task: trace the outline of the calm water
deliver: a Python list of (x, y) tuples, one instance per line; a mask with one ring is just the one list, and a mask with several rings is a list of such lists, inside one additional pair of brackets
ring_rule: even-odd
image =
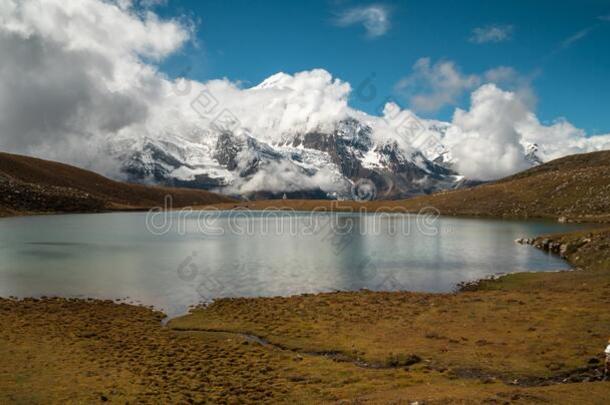
[(269, 296), (367, 288), (375, 290), (449, 291), (460, 281), (477, 279), (491, 274), (524, 271), (546, 271), (569, 268), (565, 262), (528, 246), (514, 244), (515, 238), (536, 236), (544, 233), (569, 230), (571, 226), (556, 223), (444, 218), (433, 219), (408, 215), (309, 214), (305, 213), (194, 213), (187, 215), (181, 213), (161, 214), (153, 220), (144, 213), (48, 216), (0, 219), (0, 296), (67, 296), (71, 297), (124, 298), (162, 309), (171, 316), (185, 312), (189, 305), (225, 296)]

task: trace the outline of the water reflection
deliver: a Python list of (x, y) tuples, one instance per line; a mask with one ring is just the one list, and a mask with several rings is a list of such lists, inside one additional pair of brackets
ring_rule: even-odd
[(484, 277), (492, 274), (519, 271), (545, 271), (568, 268), (565, 262), (529, 247), (515, 244), (514, 239), (570, 229), (575, 226), (544, 222), (523, 222), (445, 218), (427, 221), (423, 229), (416, 216), (393, 214), (378, 215), (281, 213), (240, 213), (236, 217), (226, 212), (203, 214), (195, 212), (181, 218), (171, 212), (166, 218), (179, 220), (160, 235), (147, 231), (146, 213), (75, 215), (0, 219), (0, 295), (35, 296), (42, 295), (87, 296), (105, 298), (131, 298), (146, 304), (152, 304), (172, 315), (184, 312), (188, 305), (217, 297), (287, 295), (325, 291), (369, 289), (376, 290), (450, 291), (457, 282)]

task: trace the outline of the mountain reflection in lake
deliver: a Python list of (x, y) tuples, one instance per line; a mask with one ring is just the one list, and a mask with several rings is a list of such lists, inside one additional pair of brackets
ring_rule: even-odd
[(575, 226), (546, 222), (528, 222), (417, 216), (401, 214), (342, 214), (291, 212), (224, 212), (161, 213), (157, 219), (143, 213), (71, 215), (12, 218), (0, 220), (0, 296), (59, 296), (131, 299), (163, 310), (171, 316), (185, 312), (189, 305), (219, 297), (288, 295), (340, 290), (403, 290), (441, 292), (453, 290), (457, 282), (476, 279), (498, 273), (568, 269), (568, 265), (558, 258), (529, 247), (515, 244), (514, 239), (573, 229)]

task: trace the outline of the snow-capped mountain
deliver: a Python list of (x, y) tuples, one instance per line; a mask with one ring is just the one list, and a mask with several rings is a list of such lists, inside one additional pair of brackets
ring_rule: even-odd
[(414, 148), (401, 147), (396, 140), (376, 141), (371, 127), (354, 118), (338, 121), (332, 131), (314, 131), (283, 137), (281, 142), (269, 143), (261, 140), (252, 134), (227, 131), (207, 134), (205, 143), (194, 143), (176, 136), (168, 135), (154, 139), (130, 140), (115, 140), (111, 151), (121, 162), (121, 169), (129, 181), (206, 189), (249, 198), (273, 198), (286, 194), (292, 198), (330, 198), (347, 199), (355, 197), (355, 189), (363, 179), (375, 186), (377, 198), (400, 198), (462, 186), (466, 181), (451, 168), (451, 156), (441, 143), (446, 126), (438, 122), (426, 129), (432, 134)]
[[(206, 189), (247, 198), (279, 198), (285, 194), (291, 198), (332, 198), (343, 199), (375, 196), (384, 199), (401, 198), (464, 186), (504, 177), (558, 156), (557, 148), (541, 142), (539, 134), (547, 130), (531, 114), (508, 119), (496, 116), (494, 103), (507, 104), (521, 115), (522, 107), (511, 95), (493, 86), (482, 87), (473, 99), (470, 110), (457, 109), (451, 122), (421, 118), (391, 98), (381, 100), (374, 115), (349, 107), (351, 86), (321, 69), (292, 74), (277, 73), (254, 87), (245, 88), (225, 80), (181, 83), (187, 91), (168, 87), (161, 107), (150, 109), (148, 119), (112, 135), (112, 139), (104, 143), (109, 155), (118, 159), (121, 174), (107, 173), (130, 181)], [(117, 165), (103, 161), (100, 170), (113, 170)]]

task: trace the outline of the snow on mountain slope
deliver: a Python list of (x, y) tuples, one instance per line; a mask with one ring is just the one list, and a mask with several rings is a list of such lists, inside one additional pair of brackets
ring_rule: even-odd
[(294, 196), (324, 198), (352, 198), (354, 183), (363, 178), (371, 180), (377, 188), (377, 196), (385, 198), (397, 198), (430, 192), (455, 186), (461, 178), (447, 166), (429, 159), (426, 153), (431, 157), (439, 158), (439, 148), (431, 148), (425, 152), (415, 149), (403, 150), (396, 141), (379, 141), (374, 138), (372, 128), (354, 119), (347, 119), (337, 123), (333, 131), (327, 132), (310, 132), (283, 137), (279, 143), (265, 142), (247, 133), (235, 133), (228, 131), (208, 134), (207, 143), (195, 143), (170, 134), (156, 139), (144, 138), (140, 140), (124, 139), (114, 139), (110, 152), (118, 157), (122, 165), (122, 171), (130, 181), (207, 189), (235, 195), (239, 194), (251, 197), (276, 197), (287, 192)]
[[(321, 69), (292, 75), (277, 73), (253, 88), (241, 89), (225, 80), (208, 82), (206, 86), (192, 82), (194, 94), (160, 112), (154, 128), (160, 128), (154, 136), (135, 137), (127, 134), (110, 139), (107, 152), (119, 160), (122, 172), (129, 181), (206, 189), (249, 198), (275, 198), (287, 193), (290, 197), (354, 198), (354, 188), (362, 178), (375, 184), (377, 198), (402, 198), (472, 184), (457, 168), (465, 160), (457, 160), (453, 153), (456, 143), (465, 136), (472, 139), (486, 134), (472, 131), (465, 133), (453, 123), (423, 119), (391, 102), (386, 103), (381, 116), (373, 116), (351, 108), (346, 104), (351, 87)], [(540, 163), (536, 148), (523, 142), (523, 160), (530, 166)]]

